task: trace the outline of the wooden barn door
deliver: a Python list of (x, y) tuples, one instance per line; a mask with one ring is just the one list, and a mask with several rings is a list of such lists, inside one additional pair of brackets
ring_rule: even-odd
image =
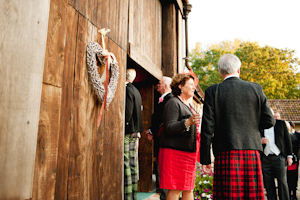
[(153, 163), (153, 142), (148, 140), (146, 136), (145, 132), (151, 125), (151, 116), (153, 112), (154, 108), (153, 106), (154, 92), (154, 86), (151, 84), (143, 83), (142, 85), (141, 83), (139, 90), (141, 94), (142, 98), (143, 110), (143, 122), (144, 130), (142, 134), (142, 136), (139, 142), (139, 174), (138, 191), (141, 192), (151, 192), (152, 190), (152, 185)]

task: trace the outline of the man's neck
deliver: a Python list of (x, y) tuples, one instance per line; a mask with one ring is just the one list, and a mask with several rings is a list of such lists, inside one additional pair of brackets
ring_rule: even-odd
[(229, 79), (227, 78), (235, 77), (239, 78), (239, 74), (237, 73), (232, 73), (234, 74), (229, 74), (222, 76), (224, 80)]

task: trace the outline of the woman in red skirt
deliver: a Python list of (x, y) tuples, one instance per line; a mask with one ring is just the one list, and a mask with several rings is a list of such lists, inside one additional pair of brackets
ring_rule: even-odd
[(158, 159), (160, 175), (160, 188), (168, 189), (167, 200), (179, 199), (180, 192), (182, 192), (182, 200), (194, 200), (193, 191), (195, 185), (196, 165), (197, 157), (199, 161), (200, 137), (199, 127), (200, 121), (200, 115), (194, 111), (188, 102), (194, 95), (195, 87), (193, 75), (188, 74), (178, 74), (173, 77), (171, 85), (172, 92), (174, 96), (166, 103), (164, 110), (164, 132), (160, 141), (160, 147)]

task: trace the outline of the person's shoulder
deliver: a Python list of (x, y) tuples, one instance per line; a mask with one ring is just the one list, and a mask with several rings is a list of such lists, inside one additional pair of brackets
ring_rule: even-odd
[(219, 84), (220, 86), (220, 83), (219, 83), (217, 84), (215, 84), (208, 87), (205, 91), (206, 94), (210, 94), (215, 92)]
[(138, 91), (138, 90), (132, 83), (128, 83), (126, 88), (133, 91)]
[(240, 81), (244, 84), (257, 88), (262, 88), (262, 86), (260, 84), (253, 82), (242, 80), (240, 78)]
[(286, 122), (280, 119), (276, 119), (276, 124), (274, 125), (278, 124), (276, 125), (287, 125), (284, 123)]
[(166, 103), (165, 106), (171, 106), (169, 105), (179, 104), (180, 102), (180, 100), (175, 96), (171, 97)]
[(217, 83), (219, 84), (215, 84), (210, 86), (205, 90), (213, 90), (221, 83)]
[(167, 103), (172, 102), (179, 102), (180, 101), (176, 96), (172, 96), (168, 101)]
[(166, 102), (167, 101), (171, 98), (174, 97), (172, 93), (168, 93), (164, 98)]

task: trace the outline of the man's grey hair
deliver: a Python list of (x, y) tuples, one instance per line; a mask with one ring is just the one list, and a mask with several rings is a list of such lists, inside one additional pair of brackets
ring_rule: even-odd
[(172, 81), (172, 78), (165, 76), (164, 75), (162, 79), (164, 82), (164, 84), (168, 86), (169, 89), (170, 87), (170, 85)]
[(220, 59), (218, 63), (218, 69), (221, 75), (225, 75), (230, 74), (237, 72), (238, 68), (239, 70), (241, 66), (241, 62), (240, 59), (236, 56), (232, 54), (224, 54)]
[(136, 77), (136, 70), (131, 68), (132, 69), (127, 69), (126, 72), (126, 80), (128, 80), (131, 84), (133, 82)]

